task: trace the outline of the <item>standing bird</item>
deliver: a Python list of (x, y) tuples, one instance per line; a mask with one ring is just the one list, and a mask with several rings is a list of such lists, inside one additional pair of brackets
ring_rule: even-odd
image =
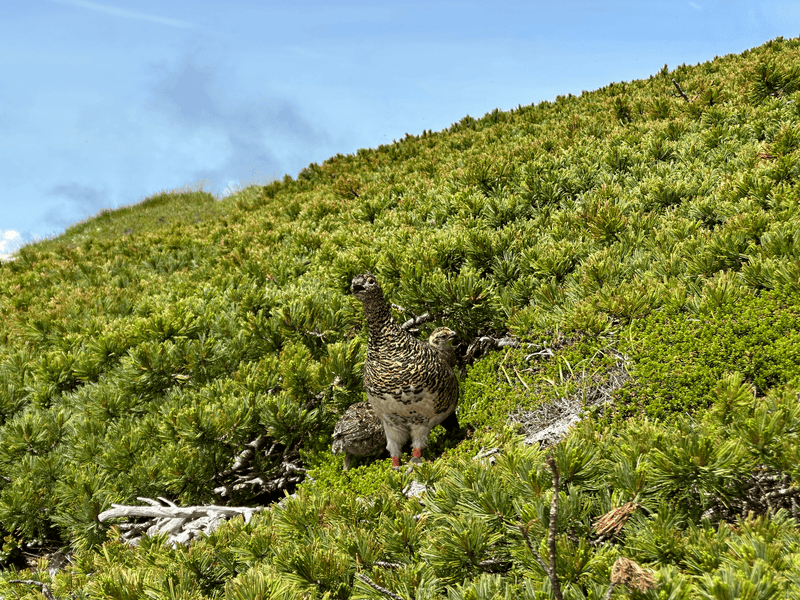
[(332, 450), (334, 454), (345, 453), (344, 469), (349, 470), (353, 456), (370, 456), (378, 453), (387, 445), (382, 423), (367, 402), (359, 402), (350, 406), (341, 417), (334, 428)]
[(418, 340), (402, 329), (394, 322), (377, 279), (369, 272), (354, 277), (351, 283), (351, 291), (363, 304), (369, 335), (367, 357), (364, 367), (364, 387), (370, 404), (383, 425), (387, 440), (387, 446), (394, 467), (398, 467), (403, 444), (411, 437), (413, 462), (421, 462), (421, 451), (426, 446), (431, 429), (440, 423), (454, 411), (458, 398), (458, 384), (453, 368), (449, 366), (444, 355), (432, 345)]
[[(370, 456), (377, 454), (386, 446), (386, 437), (382, 423), (375, 414), (368, 402), (359, 402), (350, 406), (342, 415), (334, 428), (332, 450), (334, 454), (345, 453), (344, 470), (349, 470), (353, 457)], [(446, 327), (439, 327), (433, 331), (428, 339), (428, 343), (444, 355), (446, 360), (451, 367), (456, 364), (455, 350), (452, 346), (452, 341), (456, 336), (455, 332)]]

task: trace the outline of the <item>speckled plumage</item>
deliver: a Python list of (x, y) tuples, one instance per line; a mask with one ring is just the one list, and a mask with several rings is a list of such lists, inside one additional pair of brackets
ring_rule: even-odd
[(371, 273), (354, 276), (350, 289), (363, 304), (368, 327), (369, 339), (364, 371), (364, 387), (371, 406), (383, 425), (387, 440), (387, 447), (392, 457), (394, 466), (398, 466), (402, 447), (410, 436), (412, 443), (412, 455), (417, 461), (427, 443), (430, 431), (454, 411), (458, 398), (458, 386), (455, 374), (442, 353), (432, 345), (418, 340), (402, 329), (394, 322), (379, 283)]
[(349, 470), (353, 456), (368, 456), (377, 454), (386, 446), (386, 439), (382, 423), (367, 402), (360, 402), (352, 405), (346, 410), (334, 428), (332, 449), (334, 454), (345, 452), (345, 461), (344, 466), (345, 470)]
[(450, 367), (455, 367), (457, 361), (456, 352), (452, 345), (452, 340), (456, 338), (458, 334), (446, 327), (438, 327), (429, 335), (428, 343), (435, 348), (444, 356), (447, 363)]

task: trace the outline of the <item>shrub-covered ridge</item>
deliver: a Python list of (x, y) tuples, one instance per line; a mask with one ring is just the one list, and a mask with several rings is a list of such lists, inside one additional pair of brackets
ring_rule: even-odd
[[(255, 597), (299, 594), (378, 597), (353, 576), (359, 570), (405, 597), (548, 597), (549, 585), (515, 527), (521, 519), (539, 541), (550, 489), (542, 452), (492, 438), (516, 407), (532, 409), (601, 376), (613, 356), (626, 355), (633, 379), (577, 433), (554, 449), (563, 479), (558, 542), (566, 598), (604, 595), (612, 562), (625, 555), (656, 571), (664, 597), (793, 597), (797, 523), (770, 498), (794, 499), (796, 430), (797, 337), (800, 249), (797, 184), (800, 173), (800, 41), (778, 39), (750, 51), (565, 98), (461, 121), (451, 127), (309, 166), (296, 178), (250, 188), (220, 202), (200, 190), (161, 194), (133, 207), (101, 214), (54, 239), (27, 246), (0, 268), (0, 528), (9, 565), (34, 551), (62, 546), (77, 550), (74, 567), (59, 575), (56, 590), (92, 596), (161, 595)], [(399, 494), (407, 482), (377, 462), (343, 474), (328, 445), (337, 414), (363, 397), (359, 375), (367, 338), (359, 304), (347, 292), (353, 274), (375, 272), (402, 319), (428, 312), (438, 317), (422, 326), (423, 339), (439, 323), (458, 331), (461, 353), (476, 336), (512, 333), (522, 345), (463, 368), (460, 416), (468, 428), (462, 441), (434, 432), (426, 466), (413, 475), (434, 488), (422, 505)], [(234, 523), (192, 548), (167, 550), (156, 540), (139, 550), (125, 549), (96, 517), (112, 503), (162, 495), (180, 503), (267, 503), (294, 489), (304, 471), (314, 474), (295, 499), (247, 525)], [(591, 522), (615, 506), (634, 501), (642, 505), (616, 539), (592, 545)], [(470, 460), (482, 445), (502, 443), (505, 450), (493, 468)], [(260, 448), (244, 471), (230, 468), (256, 439)], [(262, 538), (270, 548), (249, 559), (242, 540)], [(387, 572), (375, 560), (405, 565)], [(742, 548), (758, 537), (755, 554)]]

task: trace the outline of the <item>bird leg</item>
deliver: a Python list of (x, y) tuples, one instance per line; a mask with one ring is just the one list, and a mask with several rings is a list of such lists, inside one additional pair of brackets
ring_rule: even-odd
[(408, 436), (408, 432), (401, 428), (394, 426), (390, 423), (384, 422), (384, 430), (386, 434), (387, 442), (387, 449), (392, 459), (392, 463), (393, 467), (399, 467), (400, 463), (400, 456), (402, 453), (402, 447)]

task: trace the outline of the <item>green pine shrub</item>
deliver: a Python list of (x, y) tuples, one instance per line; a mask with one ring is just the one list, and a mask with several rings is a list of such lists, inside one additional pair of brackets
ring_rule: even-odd
[(709, 407), (713, 401), (716, 382), (727, 373), (738, 372), (760, 393), (786, 383), (797, 382), (800, 375), (800, 340), (796, 327), (800, 299), (794, 291), (776, 291), (757, 296), (726, 295), (718, 286), (706, 293), (706, 301), (697, 304), (695, 311), (685, 311), (667, 307), (631, 324), (631, 338), (636, 340), (633, 345), (624, 345), (635, 366), (633, 373), (638, 383), (619, 392), (622, 405), (658, 417)]
[[(800, 479), (797, 437), (800, 350), (796, 329), (800, 284), (798, 190), (800, 155), (800, 41), (777, 39), (755, 49), (700, 65), (665, 68), (651, 78), (459, 121), (451, 127), (311, 164), (297, 176), (242, 190), (221, 201), (198, 188), (167, 192), (77, 224), (61, 236), (26, 246), (0, 268), (0, 555), (9, 571), (0, 578), (0, 595), (31, 598), (40, 592), (8, 581), (39, 577), (63, 597), (310, 598), (384, 598), (359, 575), (406, 598), (548, 598), (552, 586), (519, 530), (522, 523), (536, 551), (546, 556), (552, 481), (544, 459), (552, 452), (562, 478), (556, 527), (557, 566), (565, 598), (604, 598), (616, 558), (629, 557), (654, 574), (659, 589), (646, 592), (617, 587), (615, 598), (800, 597), (797, 516), (775, 491), (794, 489)], [(389, 471), (387, 459), (364, 459), (347, 474), (329, 450), (332, 427), (348, 405), (364, 399), (360, 374), (368, 341), (360, 303), (349, 294), (351, 277), (368, 269), (380, 278), (398, 321), (429, 313), (418, 334), (423, 340), (438, 324), (454, 328), (461, 357), (478, 337), (515, 336), (520, 346), (491, 351), (460, 369), (460, 434), (434, 429), (424, 464), (412, 473)], [(237, 518), (188, 547), (166, 547), (162, 536), (145, 537), (137, 549), (122, 544), (117, 527), (96, 518), (113, 503), (133, 503), (140, 496), (194, 503), (273, 503), (247, 524)], [(623, 361), (632, 378), (613, 394), (614, 406), (587, 407), (588, 418), (552, 451), (520, 446), (510, 417), (567, 398), (585, 402)], [(248, 488), (224, 497), (213, 491), (236, 483), (230, 467), (257, 438), (263, 442), (250, 464), (251, 474), (272, 482), (286, 458), (308, 475), (306, 481), (264, 493)], [(73, 553), (72, 565), (51, 577), (45, 561), (17, 574), (21, 558), (62, 547)], [(603, 538), (597, 520), (629, 502), (637, 506), (622, 527)], [(414, 478), (430, 489), (420, 501), (402, 494)], [(501, 448), (494, 464), (472, 458), (491, 447)]]

